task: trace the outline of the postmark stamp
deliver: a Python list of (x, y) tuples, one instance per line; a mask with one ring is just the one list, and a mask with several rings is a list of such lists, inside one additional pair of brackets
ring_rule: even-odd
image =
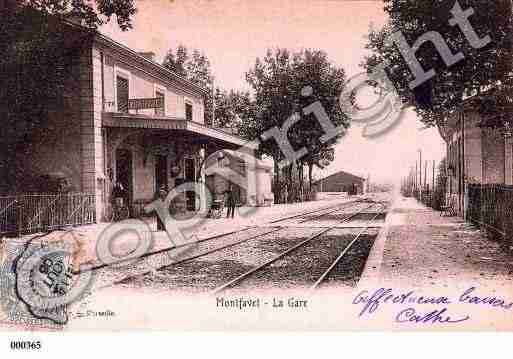
[(25, 324), (39, 326), (61, 326), (66, 324), (68, 320), (68, 306), (88, 294), (94, 279), (94, 271), (83, 271), (76, 275), (73, 274), (73, 260), (76, 244), (73, 232), (61, 231), (34, 237), (27, 241), (16, 240), (7, 242), (5, 249), (5, 259), (1, 268), (0, 285), (1, 289), (0, 300), (7, 321), (11, 321), (17, 324)]

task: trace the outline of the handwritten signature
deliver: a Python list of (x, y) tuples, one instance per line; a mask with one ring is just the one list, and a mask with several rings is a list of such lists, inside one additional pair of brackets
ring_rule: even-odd
[[(380, 288), (371, 293), (365, 289), (356, 295), (352, 302), (355, 305), (363, 305), (358, 317), (362, 317), (366, 314), (371, 315), (377, 311), (382, 304), (401, 305), (408, 305), (408, 308), (402, 310), (396, 315), (395, 320), (400, 323), (411, 322), (425, 324), (446, 323), (459, 323), (470, 319), (469, 315), (458, 316), (450, 315), (447, 306), (454, 303), (462, 303), (479, 305), (510, 310), (513, 306), (513, 302), (509, 302), (503, 298), (492, 296), (487, 296), (483, 297), (475, 295), (476, 287), (471, 287), (456, 298), (451, 298), (443, 296), (417, 295), (414, 291), (404, 292), (396, 292), (391, 288)], [(424, 314), (417, 312), (416, 305), (439, 305), (442, 307)]]

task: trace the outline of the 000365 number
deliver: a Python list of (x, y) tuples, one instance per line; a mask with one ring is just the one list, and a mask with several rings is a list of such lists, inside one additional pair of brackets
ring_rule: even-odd
[(12, 341), (11, 340), (10, 345), (11, 350), (37, 350), (41, 349), (41, 342), (39, 341)]

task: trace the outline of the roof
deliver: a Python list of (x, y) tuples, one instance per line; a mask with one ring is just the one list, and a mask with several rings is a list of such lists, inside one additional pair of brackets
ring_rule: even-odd
[(228, 150), (226, 149), (222, 151), (225, 152), (234, 157), (236, 157), (253, 167), (263, 169), (270, 170), (274, 167), (264, 161), (257, 158), (250, 154), (239, 151)]
[(155, 129), (180, 130), (202, 135), (213, 138), (239, 146), (245, 146), (254, 150), (257, 146), (253, 143), (247, 141), (237, 136), (207, 126), (203, 124), (182, 118), (166, 117), (148, 116), (140, 114), (110, 113), (103, 113), (102, 118), (102, 125), (105, 127)]
[[(145, 57), (139, 53), (103, 34), (96, 30), (92, 30), (96, 42), (115, 50), (123, 53), (143, 65), (152, 69), (170, 80), (185, 86), (189, 89), (198, 94), (204, 95), (208, 93), (209, 90), (196, 84), (173, 71), (161, 65), (160, 64)], [(91, 32), (91, 29), (84, 26), (68, 20), (64, 20), (65, 23), (78, 30)]]
[(339, 171), (335, 173), (323, 178), (316, 181), (313, 183), (315, 184), (321, 181), (323, 181), (336, 176), (341, 175), (347, 176), (347, 177), (356, 181), (366, 181), (366, 179), (352, 174), (344, 171)]

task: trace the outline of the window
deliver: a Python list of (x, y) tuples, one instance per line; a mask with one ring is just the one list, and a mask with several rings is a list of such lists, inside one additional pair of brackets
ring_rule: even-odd
[(155, 115), (161, 116), (165, 116), (165, 96), (164, 91), (160, 90), (156, 90), (155, 93), (155, 97), (158, 98), (162, 98), (163, 107), (159, 108), (155, 108)]
[(117, 111), (119, 112), (128, 113), (129, 86), (129, 81), (128, 79), (121, 76), (117, 76), (116, 79), (116, 83), (117, 97), (116, 95), (117, 103)]
[(192, 121), (193, 119), (193, 105), (190, 103), (186, 103), (185, 106), (185, 110), (186, 120)]

